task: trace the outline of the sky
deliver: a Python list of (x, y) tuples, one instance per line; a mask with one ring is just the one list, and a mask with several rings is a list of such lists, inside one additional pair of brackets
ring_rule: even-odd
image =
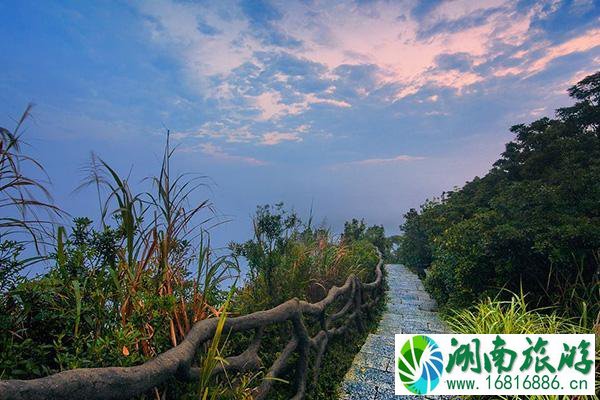
[(27, 152), (42, 161), (52, 181), (51, 189), (56, 203), (73, 216), (98, 216), (98, 208), (93, 191), (73, 191), (83, 179), (82, 169), (93, 151), (137, 185), (144, 177), (157, 173), (167, 128), (177, 146), (173, 171), (206, 174), (211, 185), (195, 194), (194, 200), (211, 199), (220, 219), (230, 221), (212, 230), (217, 246), (251, 237), (250, 218), (256, 205), (282, 201), (306, 218), (312, 208), (315, 219), (340, 232), (344, 221), (355, 217), (384, 226), (389, 233), (397, 233), (405, 211), (487, 172), (512, 137), (510, 126), (553, 115), (554, 109), (571, 103), (565, 89), (600, 68), (600, 0), (507, 1), (503, 0), (311, 1), (54, 1), (2, 0), (0, 6), (0, 126), (11, 128), (28, 103), (34, 102), (33, 117), (26, 125)]

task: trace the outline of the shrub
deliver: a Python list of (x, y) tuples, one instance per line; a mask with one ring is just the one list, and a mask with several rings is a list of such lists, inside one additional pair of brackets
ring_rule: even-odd
[(335, 242), (327, 229), (316, 229), (302, 222), (296, 214), (283, 208), (283, 204), (259, 206), (253, 220), (254, 238), (243, 243), (233, 243), (229, 246), (236, 254), (247, 259), (249, 267), (246, 285), (241, 289), (234, 300), (238, 307), (237, 311), (245, 313), (269, 308), (295, 297), (313, 302), (321, 299), (332, 286), (342, 284), (350, 274), (358, 275), (363, 281), (373, 279), (374, 273), (373, 267), (377, 262), (377, 254), (371, 242), (363, 240)]
[[(379, 260), (375, 246), (361, 235), (350, 240), (346, 237), (339, 241), (334, 240), (327, 229), (314, 229), (309, 223), (305, 225), (295, 213), (284, 209), (282, 203), (273, 206), (260, 206), (253, 220), (255, 231), (254, 238), (242, 244), (231, 243), (231, 248), (248, 259), (249, 269), (246, 284), (238, 290), (233, 300), (233, 311), (244, 314), (269, 308), (293, 297), (312, 302), (320, 301), (332, 286), (343, 284), (350, 274), (355, 274), (365, 283), (375, 279), (374, 267)], [(335, 395), (337, 387), (369, 332), (352, 331), (339, 337), (332, 338), (326, 353), (316, 386), (311, 388), (309, 398), (328, 399)], [(271, 363), (290, 337), (289, 325), (278, 324), (267, 327), (261, 348), (261, 357), (267, 366)], [(290, 392), (291, 385), (285, 382), (277, 382), (271, 397), (285, 400), (294, 394)], [(238, 336), (232, 339), (230, 345), (238, 352), (244, 349), (246, 341)], [(319, 321), (312, 321), (308, 317), (305, 321), (310, 332), (319, 328)], [(378, 314), (374, 311), (365, 322), (370, 329), (378, 318)], [(282, 380), (293, 382), (293, 375), (286, 376)], [(377, 308), (384, 309), (382, 297)]]
[[(0, 249), (0, 256), (12, 264), (3, 263), (1, 278), (0, 321), (0, 378), (34, 378), (63, 370), (82, 367), (127, 366), (141, 363), (178, 344), (196, 321), (214, 316), (224, 304), (220, 284), (238, 272), (236, 260), (227, 255), (217, 256), (210, 247), (208, 236), (202, 229), (203, 221), (195, 222), (202, 211), (211, 209), (207, 200), (194, 205), (188, 203), (189, 195), (203, 183), (188, 175), (171, 176), (169, 167), (172, 153), (167, 140), (163, 161), (158, 176), (149, 180), (154, 185), (150, 191), (137, 193), (130, 187), (127, 178), (123, 178), (105, 162), (94, 156), (89, 169), (89, 178), (85, 184), (96, 184), (99, 194), (103, 194), (100, 227), (96, 228), (89, 218), (76, 218), (71, 229), (58, 228), (54, 236), (53, 251), (48, 257), (49, 269), (34, 279), (23, 279), (17, 275), (22, 264), (18, 259), (19, 246), (5, 241)], [(169, 391), (179, 398), (191, 389), (184, 385), (167, 385), (156, 389), (154, 395), (159, 397)], [(200, 230), (200, 239), (193, 243), (187, 238), (196, 236), (196, 229)]]
[(419, 212), (412, 210), (405, 215), (404, 232), (399, 252), (401, 261), (411, 268), (422, 271), (427, 268), (426, 286), (440, 305), (448, 307), (466, 307), (483, 298), (496, 295), (503, 287), (513, 292), (522, 289), (529, 294), (526, 298), (537, 306), (559, 305), (573, 316), (582, 313), (583, 303), (587, 304), (588, 312), (597, 315), (600, 311), (600, 178), (600, 72), (584, 79), (568, 91), (577, 101), (572, 107), (558, 109), (556, 119), (543, 118), (528, 125), (516, 125), (510, 129), (516, 136), (490, 171), (482, 178), (476, 178), (460, 189), (445, 193), (438, 200), (426, 203)]
[(392, 253), (392, 249), (395, 239), (386, 237), (384, 227), (381, 225), (375, 225), (367, 227), (363, 219), (353, 219), (350, 221), (346, 221), (344, 225), (344, 230), (340, 239), (345, 243), (349, 243), (353, 241), (361, 241), (361, 240), (369, 242), (377, 248), (385, 260), (390, 260), (394, 257)]

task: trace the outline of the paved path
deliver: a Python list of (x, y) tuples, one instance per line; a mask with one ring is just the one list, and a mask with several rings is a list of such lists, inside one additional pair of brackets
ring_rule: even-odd
[(405, 266), (395, 265), (385, 265), (387, 272), (388, 291), (387, 308), (375, 333), (369, 335), (346, 375), (341, 388), (340, 398), (347, 400), (376, 400), (422, 398), (422, 396), (394, 396), (394, 365), (392, 359), (394, 355), (394, 333), (441, 333), (447, 331), (436, 312), (436, 305), (424, 288), (419, 278)]

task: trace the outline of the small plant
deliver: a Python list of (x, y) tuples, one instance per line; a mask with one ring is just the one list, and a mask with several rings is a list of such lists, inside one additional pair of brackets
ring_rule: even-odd
[(211, 343), (199, 362), (199, 394), (201, 400), (217, 399), (223, 393), (223, 388), (219, 385), (213, 384), (213, 377), (215, 370), (219, 364), (225, 364), (226, 360), (221, 355), (221, 339), (224, 327), (227, 317), (228, 307), (233, 291), (231, 291), (225, 303), (221, 309), (219, 317)]

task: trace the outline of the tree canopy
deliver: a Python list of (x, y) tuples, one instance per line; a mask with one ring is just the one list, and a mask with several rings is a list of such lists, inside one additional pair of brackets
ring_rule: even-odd
[(600, 71), (583, 79), (567, 92), (576, 101), (573, 106), (557, 109), (555, 118), (542, 118), (529, 124), (514, 125), (510, 130), (516, 135), (487, 174), (481, 178), (477, 177), (460, 189), (443, 194), (441, 198), (426, 202), (419, 211), (413, 209), (406, 213), (400, 255), (401, 261), (408, 266), (421, 271), (427, 270), (426, 284), (438, 302), (452, 307), (465, 306), (480, 298), (490, 295), (495, 296), (501, 288), (528, 293), (529, 300), (544, 305), (563, 305), (567, 308), (583, 304), (597, 308), (599, 303), (600, 211)]

